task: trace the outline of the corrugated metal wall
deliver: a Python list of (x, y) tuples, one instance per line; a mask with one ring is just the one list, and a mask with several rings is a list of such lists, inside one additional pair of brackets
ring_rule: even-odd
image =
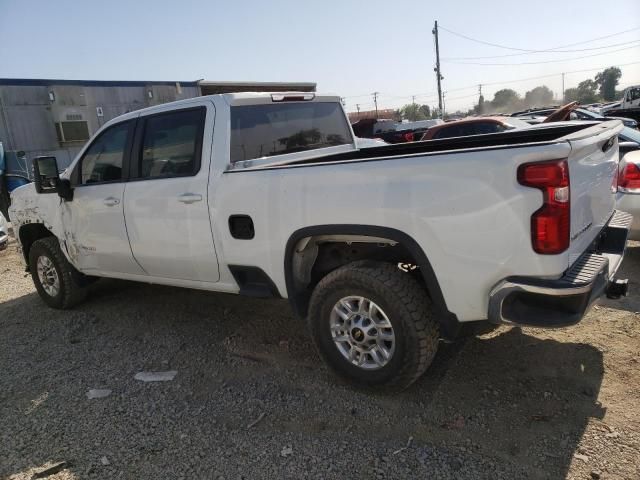
[[(56, 155), (61, 168), (66, 167), (86, 142), (60, 142), (56, 132), (56, 122), (71, 120), (87, 121), (90, 136), (94, 134), (104, 123), (124, 113), (154, 105), (199, 96), (200, 92), (197, 85), (182, 85), (166, 82), (119, 86), (65, 84), (35, 85), (22, 85), (0, 84), (0, 140), (4, 146), (10, 170), (23, 169), (24, 162), (17, 162), (16, 153), (23, 151), (29, 165), (31, 159), (39, 155)], [(100, 108), (102, 116), (97, 113)]]

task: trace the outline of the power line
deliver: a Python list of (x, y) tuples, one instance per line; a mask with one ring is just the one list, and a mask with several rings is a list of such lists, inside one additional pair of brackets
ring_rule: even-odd
[(557, 49), (570, 47), (608, 38), (640, 29), (640, 27), (635, 27), (624, 31), (618, 32), (604, 36), (570, 44), (560, 46), (545, 50), (533, 49), (525, 49), (507, 46), (489, 42), (477, 39), (448, 29), (444, 27), (440, 26), (440, 29), (459, 37), (478, 43), (495, 47), (522, 52), (534, 53)]
[[(517, 83), (548, 78), (559, 77), (564, 73), (566, 75), (578, 73), (582, 73), (595, 71), (610, 67), (623, 67), (640, 64), (640, 60), (626, 63), (614, 65), (603, 65), (598, 67), (592, 68), (573, 70), (542, 75), (508, 80), (504, 80), (493, 82), (483, 82), (482, 85), (484, 87)], [(437, 92), (433, 91), (432, 92), (418, 93), (411, 95), (399, 96), (385, 95), (378, 93), (378, 97), (387, 97), (393, 99), (401, 99), (414, 97), (417, 98), (437, 98)], [(476, 90), (478, 87), (478, 83), (467, 86), (454, 88), (445, 90), (448, 93), (462, 91), (471, 89)], [(370, 97), (371, 94), (343, 97), (348, 98)], [(360, 103), (360, 106), (374, 106), (373, 102), (367, 103)], [(473, 96), (477, 95), (474, 92)]]
[(634, 45), (632, 46), (605, 52), (577, 57), (543, 61), (510, 63), (490, 63), (472, 62), (468, 62), (446, 61), (446, 63), (465, 65), (497, 66), (508, 66), (531, 65), (539, 64), (558, 63), (571, 61), (588, 58), (605, 55), (631, 49), (640, 47), (640, 45)]
[(567, 53), (587, 51), (598, 50), (617, 47), (623, 45), (628, 45), (634, 43), (640, 43), (640, 40), (634, 40), (632, 41), (624, 42), (603, 46), (580, 49), (564, 50), (558, 50), (559, 47), (552, 49), (535, 52), (527, 52), (510, 54), (489, 56), (465, 57), (443, 57), (442, 61), (457, 60), (467, 60), (486, 59), (501, 58), (544, 53)]
[(432, 33), (434, 36), (435, 41), (436, 59), (436, 64), (434, 70), (436, 74), (438, 95), (438, 99), (440, 115), (444, 114), (443, 97), (441, 83), (442, 79), (444, 78), (441, 73), (440, 63), (439, 48), (438, 27), (438, 23), (436, 19)]

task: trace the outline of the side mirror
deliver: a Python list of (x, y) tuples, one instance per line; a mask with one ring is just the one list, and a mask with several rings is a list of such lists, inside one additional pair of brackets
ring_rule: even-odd
[(51, 156), (41, 156), (35, 158), (33, 162), (34, 170), (34, 182), (37, 193), (52, 193), (57, 192), (57, 186), (59, 179), (57, 161), (55, 157)]
[(52, 156), (41, 156), (35, 158), (33, 162), (34, 170), (34, 181), (36, 192), (41, 194), (50, 193), (58, 193), (60, 197), (66, 200), (71, 200), (73, 197), (73, 191), (69, 181), (65, 179), (60, 180), (56, 157)]

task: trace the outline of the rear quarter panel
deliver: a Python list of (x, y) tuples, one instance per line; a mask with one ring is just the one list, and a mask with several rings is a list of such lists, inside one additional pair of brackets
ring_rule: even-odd
[[(542, 192), (518, 185), (516, 178), (517, 168), (521, 163), (569, 157), (570, 147), (567, 142), (552, 144), (491, 149), (443, 154), (421, 155), (399, 158), (222, 173), (210, 190), (210, 202), (217, 248), (224, 264), (259, 266), (270, 275), (282, 295), (286, 296), (284, 265), (285, 247), (290, 236), (299, 228), (330, 224), (355, 224), (391, 227), (404, 232), (416, 240), (431, 262), (448, 307), (461, 321), (487, 318), (488, 292), (498, 281), (509, 275), (529, 275), (557, 277), (567, 268), (567, 254), (541, 257), (532, 251), (530, 235), (530, 216), (542, 203)], [(231, 214), (250, 214), (255, 224), (255, 239), (238, 240), (231, 237), (227, 224)]]

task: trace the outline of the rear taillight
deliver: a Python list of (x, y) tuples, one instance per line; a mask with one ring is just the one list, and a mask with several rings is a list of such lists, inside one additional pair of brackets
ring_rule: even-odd
[(622, 163), (620, 166), (618, 180), (618, 191), (623, 192), (631, 192), (636, 193), (640, 192), (640, 169), (635, 163)]
[(540, 254), (559, 254), (566, 250), (570, 243), (570, 189), (568, 164), (566, 160), (557, 160), (524, 164), (519, 167), (517, 176), (519, 184), (541, 190), (543, 194), (543, 205), (531, 216), (531, 228), (532, 244), (534, 251)]

